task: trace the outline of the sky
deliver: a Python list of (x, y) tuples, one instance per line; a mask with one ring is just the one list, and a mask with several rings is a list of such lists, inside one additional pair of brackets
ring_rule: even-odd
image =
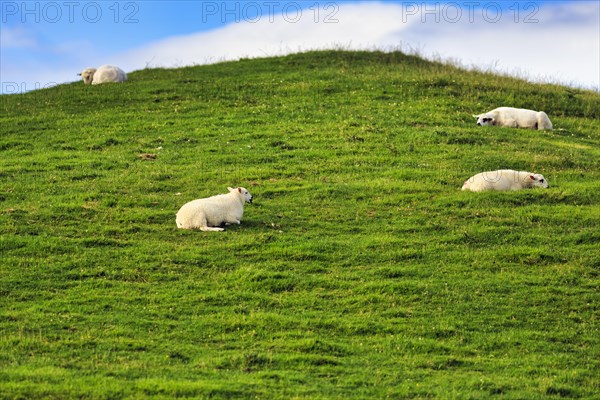
[(454, 1), (344, 1), (314, 0), (309, 1), (267, 0), (246, 1), (198, 0), (172, 1), (62, 0), (50, 1), (0, 0), (0, 94), (25, 92), (81, 79), (76, 74), (86, 68), (108, 64), (117, 65), (127, 72), (148, 68), (172, 68), (248, 58), (274, 56), (316, 49), (361, 49), (390, 51), (397, 50), (418, 54), (430, 59), (452, 62), (461, 66), (512, 75), (532, 81), (541, 81), (600, 91), (600, 0), (568, 1), (498, 1), (476, 0)]

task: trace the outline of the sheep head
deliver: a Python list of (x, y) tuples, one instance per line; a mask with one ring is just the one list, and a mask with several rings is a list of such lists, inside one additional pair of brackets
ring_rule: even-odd
[(229, 192), (232, 193), (236, 193), (242, 199), (242, 203), (252, 203), (252, 196), (246, 188), (240, 187), (234, 188), (228, 187)]
[(548, 182), (544, 177), (543, 175), (539, 174), (531, 174), (529, 178), (530, 178), (532, 187), (537, 187), (548, 188), (549, 186)]
[(495, 121), (495, 119), (492, 115), (488, 114), (482, 114), (478, 115), (473, 115), (474, 118), (477, 118), (477, 125), (480, 126), (490, 126), (494, 125)]
[(77, 74), (82, 77), (84, 84), (91, 84), (96, 70), (95, 68), (86, 68), (81, 73)]

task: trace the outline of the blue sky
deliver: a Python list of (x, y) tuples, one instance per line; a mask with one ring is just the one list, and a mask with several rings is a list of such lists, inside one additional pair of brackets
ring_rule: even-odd
[(107, 64), (118, 65), (128, 72), (148, 67), (176, 67), (249, 57), (270, 56), (311, 49), (336, 48), (416, 51), (429, 58), (455, 61), (465, 66), (511, 74), (533, 80), (541, 80), (600, 90), (600, 0), (576, 1), (496, 1), (478, 0), (425, 2), (421, 1), (333, 1), (323, 0), (299, 1), (277, 0), (235, 1), (109, 1), (66, 0), (46, 1), (0, 0), (0, 80), (2, 93), (21, 92), (79, 79), (75, 74), (86, 67)]

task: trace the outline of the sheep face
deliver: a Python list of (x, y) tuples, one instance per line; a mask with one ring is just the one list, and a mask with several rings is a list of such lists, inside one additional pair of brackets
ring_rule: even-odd
[(494, 125), (494, 117), (488, 114), (482, 114), (480, 115), (476, 115), (473, 117), (477, 118), (477, 125), (480, 126), (490, 126)]
[(545, 179), (543, 175), (539, 174), (533, 174), (529, 176), (532, 181), (532, 187), (536, 187), (547, 188), (549, 187), (548, 181)]
[(77, 74), (81, 76), (84, 83), (85, 84), (91, 84), (96, 70), (95, 68), (86, 68), (79, 74)]
[(229, 192), (236, 192), (241, 198), (244, 203), (252, 203), (252, 196), (247, 189), (246, 189), (242, 187), (234, 188), (228, 187)]

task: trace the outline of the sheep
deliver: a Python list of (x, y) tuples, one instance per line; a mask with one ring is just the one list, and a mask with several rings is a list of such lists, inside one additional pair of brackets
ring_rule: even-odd
[(487, 190), (505, 191), (539, 187), (546, 188), (550, 187), (547, 181), (541, 174), (536, 174), (524, 171), (519, 171), (504, 169), (505, 170), (489, 171), (477, 174), (465, 181), (462, 187), (462, 191), (469, 190), (475, 192), (479, 192)]
[(248, 190), (242, 187), (234, 188), (228, 187), (229, 193), (214, 196), (206, 198), (193, 200), (183, 205), (176, 214), (176, 224), (179, 229), (199, 229), (203, 231), (223, 231), (224, 229), (220, 227), (223, 223), (228, 224), (240, 224), (243, 213), (243, 207), (245, 203), (252, 203), (252, 197)]
[(84, 83), (93, 85), (111, 82), (123, 82), (127, 80), (127, 75), (124, 71), (117, 67), (109, 65), (103, 65), (97, 69), (93, 68), (85, 68), (82, 72), (78, 74), (82, 77)]
[(542, 111), (537, 111), (507, 107), (500, 107), (486, 113), (478, 115), (473, 115), (473, 117), (477, 118), (477, 125), (482, 126), (500, 126), (518, 128), (524, 128), (542, 130), (552, 130), (553, 126), (546, 113)]

